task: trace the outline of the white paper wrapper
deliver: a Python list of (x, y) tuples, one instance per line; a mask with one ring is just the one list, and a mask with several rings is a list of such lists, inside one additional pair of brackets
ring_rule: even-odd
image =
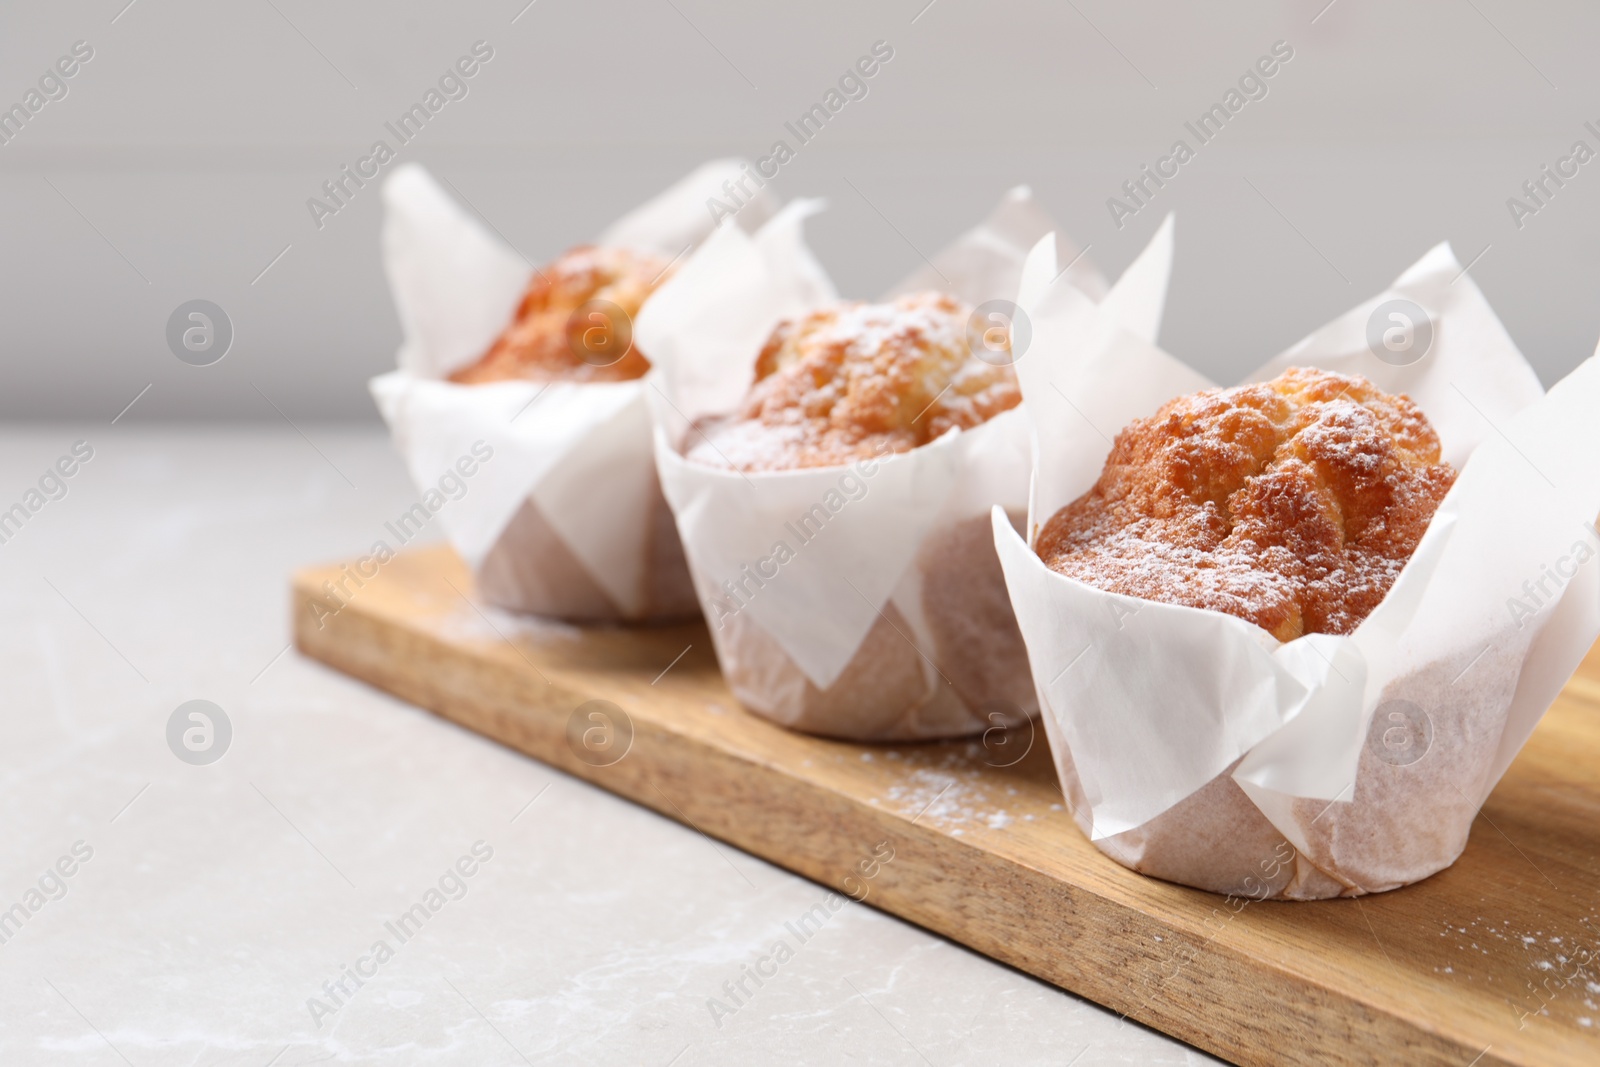
[[(1543, 397), (1537, 380), (1447, 245), (1440, 245), (1381, 294), (1308, 337), (1250, 377), (1262, 381), (1295, 364), (1364, 375), (1386, 390), (1408, 393), (1428, 415), (1459, 475), (1415, 553), (1382, 604), (1350, 636), (1312, 635), (1281, 644), (1257, 626), (1227, 615), (1106, 593), (1048, 570), (998, 510), (991, 520), (1064, 790), (1079, 825), (1106, 854), (1139, 871), (1218, 892), (1305, 899), (1380, 891), (1417, 881), (1457, 858), (1479, 807), (1600, 631), (1600, 541), (1591, 524), (1600, 504), (1600, 363), (1591, 358)], [(1037, 447), (1030, 531), (1093, 486), (1114, 434), (1172, 398), (1208, 386), (1204, 379), (1066, 287), (1024, 283), (1036, 344), (1018, 368)], [(1389, 366), (1367, 348), (1367, 322), (1380, 303), (1405, 298), (1427, 310), (1435, 333), (1430, 351), (1408, 367)], [(1050, 250), (1041, 244), (1027, 277), (1048, 277)]]
[[(583, 621), (656, 621), (693, 615), (697, 606), (677, 536), (656, 479), (644, 381), (547, 384), (517, 381), (465, 386), (443, 379), (479, 358), (512, 320), (533, 268), (451, 199), (419, 165), (399, 167), (384, 185), (383, 259), (404, 331), (397, 370), (371, 380), (371, 390), (418, 487), (425, 491), (481, 441), (493, 454), (467, 482), (467, 493), (435, 510), (450, 540), (474, 572), (483, 597), (507, 609)], [(609, 227), (596, 243), (634, 247), (674, 259), (714, 228), (705, 202), (744, 166), (737, 160), (711, 161)], [(741, 224), (757, 225), (772, 212), (772, 201), (760, 197), (739, 214)]]
[[(1026, 504), (1029, 446), (1025, 421), (1017, 410), (910, 451), (852, 466), (743, 474), (688, 462), (679, 450), (689, 421), (735, 408), (749, 388), (758, 351), (778, 321), (835, 300), (834, 288), (803, 242), (802, 222), (821, 205), (796, 201), (752, 237), (726, 226), (714, 233), (640, 315), (635, 334), (655, 362), (656, 449), (663, 489), (674, 511), (726, 679), (746, 707), (792, 728), (833, 736), (874, 740), (960, 736), (1000, 723), (1015, 723), (1037, 710), (988, 527), (988, 509), (997, 504), (1021, 522)], [(987, 221), (965, 235), (892, 293), (934, 287), (974, 303), (1015, 296), (1027, 252), (1052, 226), (1024, 188), (1010, 192)], [(1171, 258), (1166, 229), (1126, 282), (1153, 290), (1125, 304), (1142, 312), (1129, 327), (1155, 337)], [(1099, 294), (1105, 286), (1073, 249), (1062, 249), (1077, 265), (1058, 280)]]

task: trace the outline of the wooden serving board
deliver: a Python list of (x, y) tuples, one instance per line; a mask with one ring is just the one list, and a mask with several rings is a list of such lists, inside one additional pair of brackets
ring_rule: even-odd
[[(510, 616), (476, 604), (469, 573), (448, 548), (401, 553), (341, 606), (322, 585), (341, 576), (339, 568), (306, 570), (294, 582), (295, 634), (300, 651), (493, 739), (832, 888), (867, 895), (867, 902), (1223, 1057), (1245, 1064), (1592, 1064), (1600, 1062), (1600, 661), (1593, 651), (1483, 809), (1455, 866), (1415, 886), (1366, 898), (1310, 903), (1236, 901), (1142, 877), (1105, 858), (1081, 835), (1063, 805), (1043, 735), (940, 744), (854, 745), (793, 734), (742, 711), (721, 681), (705, 627), (584, 630)], [(865, 882), (858, 866), (886, 839), (895, 856)]]

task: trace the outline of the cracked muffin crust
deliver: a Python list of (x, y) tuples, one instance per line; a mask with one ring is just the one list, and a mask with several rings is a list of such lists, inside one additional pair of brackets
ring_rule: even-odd
[[(582, 358), (585, 350), (631, 337), (631, 320), (667, 274), (670, 263), (650, 253), (612, 246), (577, 246), (535, 272), (511, 323), (479, 361), (450, 375), (450, 381), (467, 384), (512, 380), (599, 382), (639, 379), (649, 370), (649, 362), (638, 349), (630, 346), (621, 358), (607, 364), (603, 347), (596, 357)], [(600, 311), (575, 317), (574, 313), (592, 300), (615, 304), (628, 318), (627, 324), (614, 323)], [(590, 335), (594, 343), (585, 344), (585, 331), (596, 329), (603, 332)]]
[(779, 323), (757, 358), (754, 383), (741, 406), (730, 415), (700, 421), (686, 455), (697, 462), (749, 472), (840, 465), (888, 453), (907, 451), (936, 439), (952, 429), (970, 429), (1021, 402), (1013, 369), (976, 359), (967, 334), (972, 308), (950, 295), (922, 291), (881, 305), (846, 301)]
[(1274, 381), (1206, 391), (1170, 401), (1151, 418), (1136, 420), (1118, 435), (1095, 488), (1051, 516), (1037, 538), (1036, 551), (1050, 569), (1110, 592), (1229, 613), (1259, 625), (1284, 642), (1309, 633), (1348, 634), (1380, 603), (1414, 551), (1456, 474), (1440, 457), (1439, 439), (1425, 415), (1407, 396), (1386, 394), (1364, 378), (1293, 367)]

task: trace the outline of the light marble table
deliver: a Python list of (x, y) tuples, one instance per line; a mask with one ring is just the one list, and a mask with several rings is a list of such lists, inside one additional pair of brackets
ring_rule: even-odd
[[(706, 1002), (820, 897), (820, 887), (688, 829), (433, 717), (288, 651), (287, 576), (297, 566), (359, 554), (414, 494), (380, 431), (334, 427), (160, 428), (123, 424), (12, 426), (0, 433), (0, 510), (16, 502), (81, 439), (94, 453), (0, 548), (0, 659), (4, 728), (0, 752), (0, 909), (24, 905), (0, 947), (0, 1063), (32, 1065), (597, 1064), (693, 1067), (708, 1064), (1193, 1064), (1210, 1057), (921, 929), (852, 903), (730, 1017), (714, 1020)], [(167, 744), (168, 718), (192, 698), (215, 702), (234, 730), (226, 755), (206, 767), (181, 762)], [(419, 933), (402, 943), (384, 929), (479, 842), (493, 854)], [(323, 988), (363, 958), (369, 977), (334, 1001)], [(396, 948), (381, 965), (366, 953), (380, 937)]]

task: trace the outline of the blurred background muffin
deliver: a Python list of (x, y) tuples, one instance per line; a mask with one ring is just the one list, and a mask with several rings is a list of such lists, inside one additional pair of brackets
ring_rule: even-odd
[(764, 346), (755, 365), (755, 381), (739, 410), (730, 415), (707, 420), (697, 427), (701, 439), (686, 452), (690, 460), (749, 472), (837, 465), (919, 447), (953, 429), (970, 429), (1021, 402), (1015, 374), (1001, 359), (992, 364), (976, 357), (967, 335), (972, 308), (951, 295), (921, 291), (884, 304), (838, 303), (779, 323)]
[(466, 384), (520, 379), (535, 381), (620, 381), (641, 378), (649, 369), (648, 360), (631, 345), (631, 321), (648, 297), (668, 274), (671, 264), (658, 255), (622, 247), (586, 245), (574, 247), (534, 273), (512, 321), (480, 360), (449, 375), (449, 380)]
[[(759, 352), (750, 390), (732, 413), (699, 420), (685, 442), (689, 462), (756, 475), (816, 468), (873, 471), (884, 459), (929, 445), (953, 431), (969, 432), (1018, 405), (1021, 397), (1006, 345), (984, 345), (969, 336), (973, 307), (948, 294), (921, 290), (884, 303), (836, 302), (779, 322)], [(744, 614), (710, 613), (722, 667), (733, 691), (747, 707), (794, 728), (825, 735), (872, 740), (956, 736), (1024, 722), (1036, 708), (1025, 651), (994, 550), (987, 511), (933, 523), (901, 585), (908, 591), (887, 601), (840, 676), (820, 689), (768, 632)], [(843, 530), (818, 531), (817, 536), (851, 536)], [(838, 596), (860, 595), (842, 587)]]

